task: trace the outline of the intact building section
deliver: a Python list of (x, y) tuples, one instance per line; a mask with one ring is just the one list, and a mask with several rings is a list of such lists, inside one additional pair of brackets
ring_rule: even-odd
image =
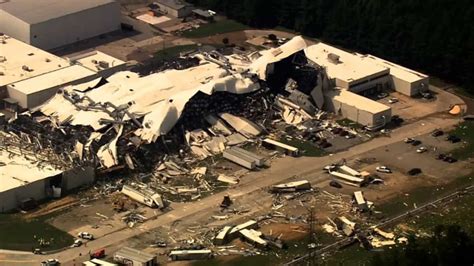
[(0, 3), (0, 31), (27, 43), (43, 49), (52, 49), (120, 29), (120, 6), (115, 0), (87, 0), (83, 1), (73, 0), (15, 0)]
[(357, 94), (344, 89), (333, 89), (325, 92), (326, 99), (325, 104), (327, 110), (333, 112), (353, 121), (365, 126), (370, 130), (375, 130), (381, 128), (386, 125), (386, 123), (390, 122), (391, 116), (391, 109), (390, 107)]
[(191, 14), (194, 8), (192, 5), (184, 1), (180, 0), (159, 0), (154, 3), (158, 5), (158, 6), (161, 12), (162, 12), (169, 15), (174, 17), (181, 18), (187, 16)]
[(11, 84), (7, 86), (9, 96), (17, 101), (21, 108), (32, 108), (42, 104), (50, 98), (62, 87), (69, 85), (77, 84), (89, 81), (97, 77), (97, 73), (84, 67), (76, 65), (75, 65), (28, 79)]
[(69, 59), (71, 63), (77, 64), (95, 72), (102, 77), (106, 78), (119, 71), (125, 70), (127, 66), (125, 62), (99, 51), (94, 51), (82, 54), (71, 57)]
[(383, 88), (388, 86), (390, 70), (386, 67), (374, 63), (370, 60), (368, 60), (356, 55), (328, 45), (323, 43), (319, 43), (305, 48), (305, 53), (309, 60), (325, 68), (329, 78), (334, 80), (335, 86), (347, 89), (356, 93), (361, 94), (372, 93)]
[[(391, 88), (405, 95), (412, 96), (418, 95), (421, 92), (428, 90), (429, 84), (429, 76), (415, 71), (399, 65), (385, 60), (372, 55), (367, 55), (364, 57), (374, 62), (374, 63), (390, 69), (390, 74), (391, 78), (390, 83)], [(365, 55), (359, 55), (363, 57)]]

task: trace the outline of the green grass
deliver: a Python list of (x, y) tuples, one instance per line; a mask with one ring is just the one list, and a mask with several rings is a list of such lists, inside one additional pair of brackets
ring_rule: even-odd
[(199, 38), (225, 33), (239, 31), (249, 29), (249, 27), (245, 25), (230, 19), (225, 19), (227, 20), (218, 21), (211, 23), (203, 25), (197, 29), (190, 30), (185, 32), (183, 32), (182, 36), (188, 38)]
[(364, 127), (364, 126), (358, 123), (353, 121), (346, 118), (345, 119), (341, 119), (336, 121), (336, 123), (342, 126), (347, 127), (353, 128), (356, 129), (360, 129)]
[(160, 60), (165, 60), (172, 59), (178, 57), (181, 52), (183, 52), (193, 50), (197, 48), (197, 45), (193, 44), (194, 45), (186, 45), (170, 47), (163, 50), (158, 51), (155, 55), (155, 59)]
[(285, 139), (281, 139), (280, 141), (285, 144), (290, 145), (299, 149), (302, 156), (311, 157), (319, 157), (327, 155), (326, 151), (320, 148), (316, 147), (309, 142), (295, 139), (289, 140)]
[[(72, 236), (47, 223), (48, 216), (26, 220), (22, 218), (19, 214), (0, 214), (0, 249), (6, 249), (27, 251), (31, 251), (35, 248), (40, 248), (46, 251), (59, 249), (71, 245), (74, 239)], [(40, 247), (37, 240), (41, 238), (50, 242), (50, 245), (46, 247)]]
[(421, 187), (414, 189), (407, 193), (406, 192), (407, 196), (401, 195), (393, 199), (386, 203), (376, 206), (376, 211), (381, 211), (383, 216), (388, 216), (390, 217), (404, 212), (413, 209), (415, 203), (418, 207), (433, 200), (450, 194), (461, 188), (465, 187), (474, 183), (474, 172), (469, 175), (464, 176), (457, 178), (453, 181), (447, 184), (442, 186), (426, 187)]
[(451, 131), (450, 134), (454, 134), (461, 138), (463, 143), (461, 147), (452, 151), (454, 157), (461, 160), (470, 158), (470, 157), (474, 156), (474, 121), (467, 121), (460, 123), (455, 130)]

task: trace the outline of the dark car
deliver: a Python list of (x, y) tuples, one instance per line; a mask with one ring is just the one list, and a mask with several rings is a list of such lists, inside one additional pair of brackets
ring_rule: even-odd
[(321, 148), (328, 148), (332, 146), (332, 144), (328, 142), (322, 142), (320, 145)]
[(414, 168), (408, 171), (408, 173), (409, 175), (414, 176), (422, 173), (422, 170), (419, 168)]
[(447, 156), (444, 154), (438, 154), (436, 157), (437, 160), (444, 160)]
[(341, 128), (334, 128), (330, 131), (335, 134), (339, 134), (342, 130)]
[(449, 163), (453, 163), (457, 162), (457, 159), (456, 159), (452, 157), (448, 156), (449, 157), (446, 157), (442, 160)]
[(332, 180), (333, 181), (330, 181), (329, 185), (336, 188), (342, 188), (342, 185), (336, 181)]
[(438, 137), (443, 135), (444, 133), (444, 132), (440, 130), (436, 130), (430, 134), (434, 137)]
[(343, 130), (338, 134), (343, 137), (349, 134), (349, 132), (345, 130)]
[(455, 135), (449, 135), (446, 139), (446, 140), (451, 142), (453, 143), (457, 143), (461, 141), (461, 139)]
[(398, 115), (395, 115), (391, 117), (391, 120), (394, 124), (399, 125), (404, 122), (404, 119), (399, 117)]
[(413, 146), (417, 146), (421, 144), (422, 142), (418, 140), (413, 140), (415, 141), (411, 142), (412, 147)]

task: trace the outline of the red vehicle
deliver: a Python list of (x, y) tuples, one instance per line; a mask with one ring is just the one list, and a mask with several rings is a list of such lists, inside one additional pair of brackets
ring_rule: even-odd
[(90, 259), (94, 259), (95, 258), (99, 259), (105, 257), (105, 249), (100, 249), (93, 252), (94, 253), (89, 253), (90, 257)]

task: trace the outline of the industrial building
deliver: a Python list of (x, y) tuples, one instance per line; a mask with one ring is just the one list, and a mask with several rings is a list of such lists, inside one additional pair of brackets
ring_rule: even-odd
[(93, 183), (95, 176), (93, 167), (81, 167), (66, 171), (61, 170), (51, 165), (43, 163), (40, 167), (34, 156), (23, 156), (18, 154), (14, 151), (0, 150), (0, 160), (1, 164), (0, 179), (0, 211), (3, 213), (21, 206), (25, 202), (30, 200), (39, 201), (49, 197), (58, 197), (63, 193), (75, 188), (85, 185)]
[(108, 77), (114, 73), (123, 70), (127, 67), (126, 62), (120, 60), (98, 51), (95, 51), (83, 54), (67, 59), (59, 57), (38, 48), (32, 46), (6, 35), (1, 35), (0, 40), (0, 97), (1, 103), (0, 108), (8, 109), (12, 111), (18, 111), (24, 108), (33, 108), (43, 103), (51, 97), (62, 87), (86, 82), (96, 80), (100, 77)]
[(329, 77), (334, 80), (335, 86), (347, 89), (353, 92), (364, 95), (373, 93), (383, 89), (392, 89), (408, 96), (414, 96), (418, 94), (422, 91), (428, 89), (429, 81), (428, 76), (376, 57), (372, 55), (366, 55), (355, 53), (350, 53), (323, 43), (319, 43), (304, 49), (308, 59), (325, 68)]
[(429, 76), (404, 67), (377, 57), (370, 55), (359, 55), (373, 61), (374, 63), (390, 69), (390, 88), (395, 90), (405, 95), (412, 96), (418, 95), (421, 92), (428, 90), (429, 84)]
[(68, 58), (71, 63), (82, 66), (97, 73), (101, 77), (106, 78), (110, 76), (116, 72), (125, 70), (127, 66), (126, 62), (106, 54), (99, 51), (93, 51), (87, 53), (81, 54)]
[(11, 1), (0, 1), (0, 32), (4, 33), (31, 45), (43, 49), (52, 49), (121, 29), (120, 28), (120, 5), (114, 0), (87, 0), (83, 1), (71, 0), (15, 0)]
[(181, 0), (159, 0), (154, 3), (159, 6), (159, 8), (162, 13), (175, 17), (180, 18), (185, 17), (191, 14), (194, 9), (193, 5)]
[(353, 121), (365, 126), (370, 130), (374, 130), (383, 127), (386, 123), (390, 122), (391, 116), (391, 108), (385, 105), (354, 93), (345, 89), (333, 89), (325, 92), (325, 106), (327, 110), (333, 112)]
[(377, 64), (375, 64), (370, 60), (364, 58), (323, 43), (319, 43), (305, 48), (305, 53), (309, 60), (325, 68), (328, 76), (334, 80), (335, 86), (343, 88), (359, 94), (371, 93), (377, 89), (381, 89), (388, 84), (390, 70), (387, 68)]
[(97, 77), (97, 73), (84, 67), (77, 65), (74, 65), (32, 78), (20, 81), (7, 86), (9, 97), (17, 100), (20, 107), (29, 109), (40, 105), (50, 98), (62, 87), (68, 85), (77, 84), (89, 81)]

